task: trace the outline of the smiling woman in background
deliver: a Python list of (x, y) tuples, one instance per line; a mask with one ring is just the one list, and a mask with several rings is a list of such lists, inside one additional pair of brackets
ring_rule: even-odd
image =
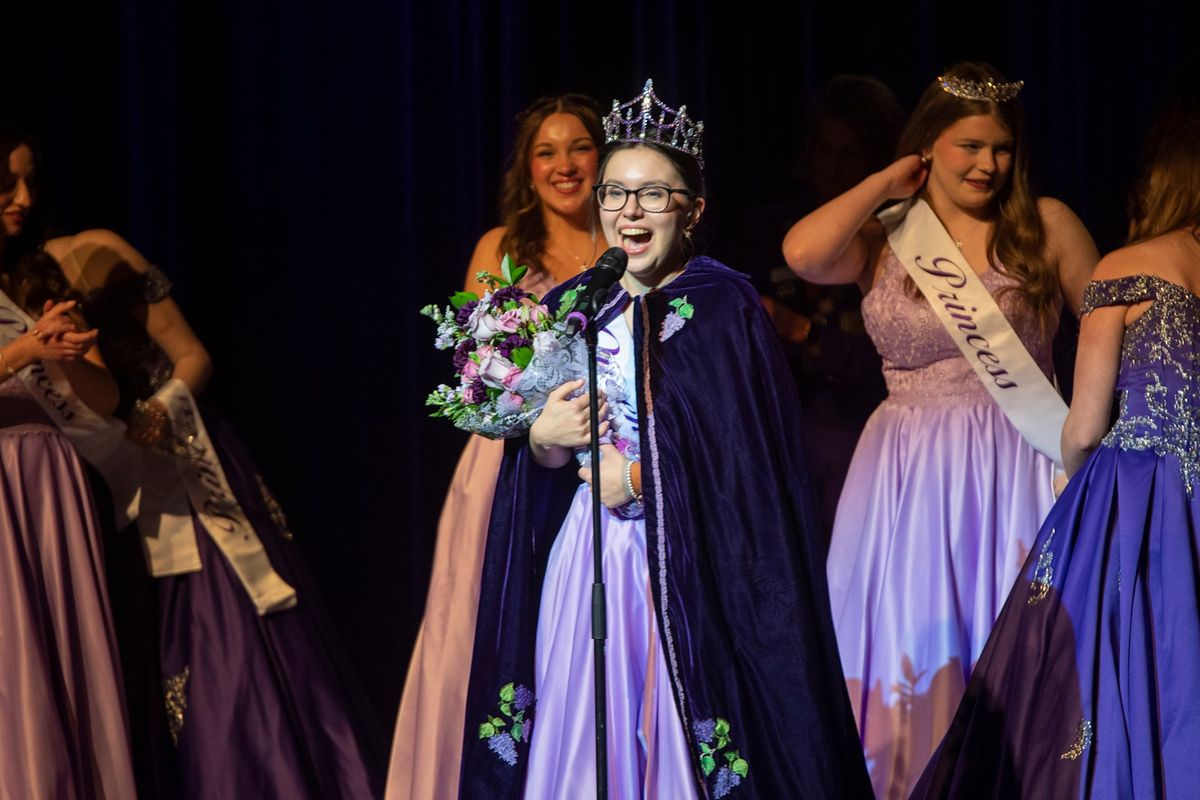
[[(462, 725), (480, 585), (480, 568), (496, 479), (504, 443), (472, 435), (460, 459), (439, 520), (436, 549), (424, 615), (409, 668), (397, 723), (387, 789), (388, 800), (457, 798)], [(520, 285), (538, 296), (590, 266), (606, 245), (596, 226), (592, 189), (596, 177), (602, 130), (594, 101), (580, 94), (539, 99), (518, 117), (518, 129), (501, 199), (502, 226), (490, 230), (479, 240), (467, 271), (466, 290), (484, 292), (475, 275), (480, 271), (499, 274), (499, 264), (505, 253), (530, 269)]]

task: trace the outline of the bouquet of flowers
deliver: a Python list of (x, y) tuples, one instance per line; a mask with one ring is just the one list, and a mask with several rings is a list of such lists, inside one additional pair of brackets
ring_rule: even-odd
[(515, 267), (507, 254), (501, 262), (501, 276), (480, 272), (476, 278), (490, 288), (481, 296), (465, 291), (451, 295), (449, 307), (427, 306), (420, 312), (437, 323), (436, 349), (454, 349), (453, 362), (458, 384), (438, 386), (425, 401), (436, 410), (430, 416), (448, 418), (457, 428), (491, 438), (505, 438), (520, 435), (538, 418), (549, 392), (567, 381), (586, 376), (586, 350), (581, 338), (565, 334), (565, 319), (574, 304), (578, 289), (565, 291), (557, 313), (552, 315), (537, 297), (516, 286), (528, 269), (523, 266)]

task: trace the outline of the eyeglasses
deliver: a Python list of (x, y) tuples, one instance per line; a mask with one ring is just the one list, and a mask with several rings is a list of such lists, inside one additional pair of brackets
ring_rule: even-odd
[(599, 206), (606, 211), (619, 211), (624, 208), (630, 195), (636, 197), (638, 205), (643, 211), (650, 213), (662, 213), (669, 209), (672, 195), (676, 193), (682, 194), (692, 199), (696, 196), (690, 190), (652, 185), (632, 190), (613, 184), (598, 184), (594, 188)]

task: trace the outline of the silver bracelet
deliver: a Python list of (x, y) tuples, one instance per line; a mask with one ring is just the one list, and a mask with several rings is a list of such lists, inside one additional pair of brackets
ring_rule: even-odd
[(627, 460), (625, 475), (625, 487), (632, 502), (641, 503), (643, 499), (642, 495), (638, 493), (634, 490), (632, 478), (632, 468), (635, 461)]

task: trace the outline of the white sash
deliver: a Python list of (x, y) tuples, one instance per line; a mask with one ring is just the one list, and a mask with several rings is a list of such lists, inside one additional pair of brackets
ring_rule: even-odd
[(143, 509), (139, 524), (152, 573), (157, 576), (195, 571), (200, 565), (189, 508), (194, 509), (205, 529), (229, 562), (261, 615), (293, 607), (297, 603), (295, 590), (275, 572), (258, 536), (234, 496), (190, 390), (181, 380), (171, 379), (155, 395), (167, 408), (173, 432), (182, 451), (177, 458), (146, 450)]
[(1027, 442), (1061, 468), (1061, 431), (1069, 409), (1036, 363), (973, 268), (972, 269), (926, 201), (918, 199), (885, 210), (879, 216), (887, 232), (890, 247), (929, 302), (935, 314), (995, 401)]
[[(139, 513), (142, 462), (139, 448), (125, 437), (125, 423), (100, 416), (78, 398), (62, 370), (56, 363), (47, 361), (32, 364), (19, 371), (17, 375), (58, 428), (66, 435), (83, 458), (99, 471), (110, 489), (117, 528), (125, 528)], [(5, 346), (31, 329), (35, 321), (0, 290), (0, 346)]]
[[(260, 616), (296, 605), (296, 591), (274, 571), (258, 537), (234, 497), (191, 394), (183, 382), (173, 378), (155, 395), (167, 405), (174, 431), (186, 431), (186, 457), (174, 458), (137, 446), (126, 437), (126, 425), (118, 419), (101, 417), (79, 399), (59, 366), (50, 360), (29, 365), (17, 374), (44, 410), (87, 461), (100, 472), (112, 494), (117, 527), (123, 528), (136, 518), (152, 576), (159, 577), (201, 570), (189, 504), (237, 574)], [(31, 330), (35, 321), (0, 290), (0, 347)]]

